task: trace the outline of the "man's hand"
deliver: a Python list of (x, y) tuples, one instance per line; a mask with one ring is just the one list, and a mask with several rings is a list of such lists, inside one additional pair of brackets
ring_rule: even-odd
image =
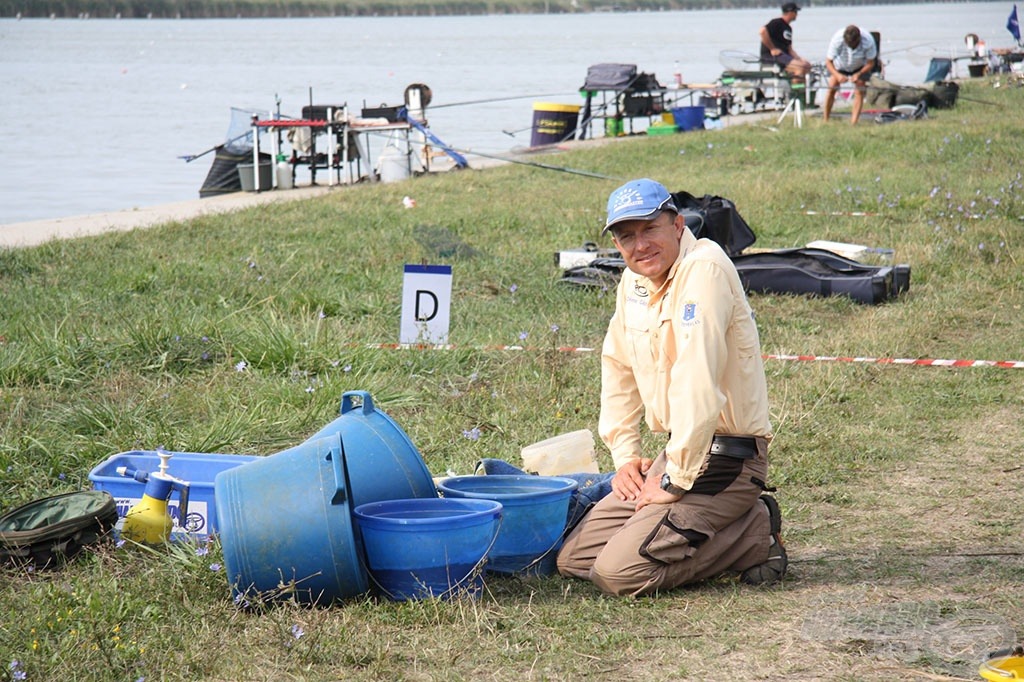
[(673, 494), (662, 489), (660, 480), (655, 477), (648, 477), (642, 488), (635, 507), (637, 511), (650, 504), (670, 504), (680, 500), (682, 496)]
[(613, 492), (621, 501), (636, 500), (645, 484), (645, 477), (654, 460), (642, 458), (641, 459), (631, 460), (618, 469), (611, 483)]

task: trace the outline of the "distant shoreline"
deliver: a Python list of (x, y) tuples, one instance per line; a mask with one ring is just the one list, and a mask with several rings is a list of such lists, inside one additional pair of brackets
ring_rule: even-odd
[[(288, 18), (331, 17), (499, 15), (514, 14), (561, 14), (611, 12), (700, 11), (724, 9), (774, 8), (778, 4), (759, 0), (725, 0), (718, 2), (703, 0), (378, 0), (283, 0), (277, 3), (266, 0), (150, 0), (142, 3), (122, 0), (0, 0), (0, 18), (154, 19)], [(806, 7), (919, 4), (959, 4), (954, 0), (902, 0), (888, 2), (884, 0), (818, 0), (805, 3)]]

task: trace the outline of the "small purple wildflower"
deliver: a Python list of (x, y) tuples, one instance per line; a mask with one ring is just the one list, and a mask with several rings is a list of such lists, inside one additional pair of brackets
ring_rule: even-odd
[(62, 481), (65, 480), (66, 476), (63, 472), (58, 475), (58, 479)]
[(512, 284), (509, 288), (509, 292), (513, 294), (515, 294), (518, 289), (518, 285), (516, 284)]
[(350, 372), (352, 369), (352, 365), (350, 364), (346, 364), (343, 368), (343, 372)]
[(525, 331), (521, 331), (518, 335), (519, 340), (521, 341), (525, 341), (528, 337), (528, 333)]
[(297, 639), (301, 638), (305, 633), (302, 627), (298, 624), (294, 624), (291, 628), (291, 633), (294, 638)]
[(234, 368), (236, 372), (243, 372), (247, 369), (247, 364), (244, 360), (237, 362)]
[(219, 563), (214, 563), (210, 564), (209, 569), (214, 572), (219, 572), (223, 566)]
[(321, 310), (318, 313), (318, 319), (325, 319), (326, 317), (325, 311)]
[(556, 324), (552, 324), (549, 330), (553, 333), (557, 333), (560, 329), (558, 325)]
[(195, 555), (198, 557), (206, 556), (209, 551), (208, 547), (200, 547), (195, 550)]
[(469, 430), (464, 430), (462, 433), (463, 437), (469, 440), (474, 441), (479, 440), (481, 433), (480, 428), (474, 427)]

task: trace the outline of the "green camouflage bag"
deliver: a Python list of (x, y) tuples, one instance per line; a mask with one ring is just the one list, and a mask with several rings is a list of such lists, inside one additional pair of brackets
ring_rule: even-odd
[(93, 490), (69, 493), (36, 500), (0, 516), (0, 562), (21, 565), (30, 565), (34, 568), (57, 567), (72, 559), (85, 547), (107, 536), (118, 520), (116, 503), (109, 492)]

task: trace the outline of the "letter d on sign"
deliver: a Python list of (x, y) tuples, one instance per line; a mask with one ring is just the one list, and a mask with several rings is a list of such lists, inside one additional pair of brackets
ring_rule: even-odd
[(412, 265), (406, 264), (404, 270), (402, 307), (399, 342), (405, 344), (425, 343), (430, 344), (443, 344), (447, 342), (449, 332), (452, 276), (451, 266), (443, 265)]

